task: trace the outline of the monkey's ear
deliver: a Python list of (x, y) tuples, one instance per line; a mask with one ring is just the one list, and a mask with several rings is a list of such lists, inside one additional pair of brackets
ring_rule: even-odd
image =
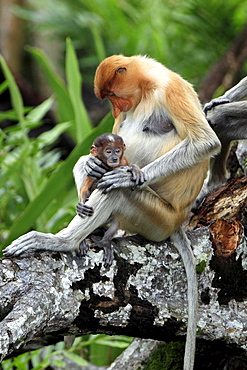
[(127, 68), (125, 67), (120, 67), (116, 69), (116, 72), (119, 73), (126, 73), (127, 72)]
[(98, 151), (96, 146), (94, 145), (92, 145), (90, 149), (90, 153), (94, 156), (96, 157), (98, 155)]

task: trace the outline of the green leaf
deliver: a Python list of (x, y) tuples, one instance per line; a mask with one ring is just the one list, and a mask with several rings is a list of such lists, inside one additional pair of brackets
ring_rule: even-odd
[(51, 108), (54, 101), (53, 97), (51, 97), (49, 98), (33, 109), (28, 113), (26, 117), (27, 121), (31, 122), (32, 123), (38, 123), (45, 115)]
[(66, 75), (68, 86), (68, 90), (74, 110), (75, 118), (76, 136), (77, 142), (81, 141), (90, 131), (93, 128), (89, 120), (86, 109), (82, 100), (81, 94), (82, 88), (81, 89), (82, 81), (81, 74), (80, 74), (78, 62), (75, 51), (72, 44), (71, 40), (67, 37), (66, 44)]
[(44, 143), (45, 145), (49, 145), (53, 144), (62, 133), (68, 130), (71, 126), (71, 122), (66, 122), (58, 124), (55, 127), (39, 135), (38, 140), (40, 142)]
[(55, 360), (55, 359), (51, 361), (51, 364), (57, 366), (55, 367), (59, 368), (63, 367), (61, 368), (66, 368), (66, 363), (64, 361), (60, 360)]
[[(73, 106), (65, 85), (63, 81), (57, 73), (53, 69), (46, 55), (42, 51), (37, 48), (29, 47), (28, 50), (35, 58), (38, 62), (43, 71), (46, 78), (52, 90), (56, 97), (57, 104), (58, 122), (64, 122), (73, 121), (75, 118)], [(72, 126), (70, 132), (76, 140), (76, 133), (74, 128)]]
[(64, 356), (68, 358), (74, 362), (75, 363), (81, 366), (86, 366), (88, 364), (86, 360), (85, 360), (79, 356), (73, 353), (66, 352), (65, 354), (64, 352)]
[(129, 345), (129, 343), (122, 341), (109, 340), (105, 339), (104, 341), (104, 339), (102, 340), (96, 341), (97, 344), (113, 347), (120, 348), (127, 348)]
[(13, 76), (8, 67), (2, 55), (0, 55), (0, 63), (2, 67), (3, 72), (8, 83), (9, 88), (10, 92), (11, 101), (14, 109), (15, 109), (17, 116), (21, 124), (25, 123), (24, 122), (24, 109), (22, 97), (15, 81)]
[(106, 58), (106, 51), (104, 47), (103, 39), (99, 31), (98, 26), (92, 24), (90, 28), (94, 39), (95, 45), (96, 50), (98, 58), (100, 61)]
[(14, 120), (18, 121), (18, 117), (16, 112), (13, 110), (9, 110), (5, 112), (0, 112), (0, 121), (7, 120), (5, 119)]
[(0, 94), (2, 94), (8, 87), (8, 81), (6, 80), (0, 84)]
[(102, 121), (100, 125), (91, 131), (89, 135), (74, 148), (70, 155), (49, 178), (46, 184), (37, 195), (27, 206), (22, 214), (15, 221), (10, 228), (8, 238), (1, 243), (2, 248), (8, 245), (15, 239), (28, 231), (32, 228), (35, 221), (52, 201), (59, 196), (62, 190), (69, 186), (73, 186), (72, 174), (72, 170), (75, 164), (81, 155), (88, 154), (94, 138), (105, 132), (111, 132), (113, 121), (112, 115), (108, 114)]

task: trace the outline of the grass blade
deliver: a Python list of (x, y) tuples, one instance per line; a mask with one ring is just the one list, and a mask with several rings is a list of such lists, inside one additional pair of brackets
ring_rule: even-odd
[(81, 95), (81, 90), (82, 80), (81, 75), (79, 69), (78, 61), (76, 57), (76, 54), (71, 41), (68, 37), (66, 43), (66, 75), (68, 86), (68, 92), (74, 109), (76, 134), (77, 142), (79, 142), (89, 133), (92, 128), (92, 126), (88, 117)]
[(21, 125), (23, 125), (24, 121), (25, 121), (24, 114), (24, 109), (22, 97), (15, 81), (13, 76), (8, 67), (2, 55), (0, 55), (0, 64), (2, 67), (3, 72), (7, 81), (8, 81), (8, 85), (10, 93), (12, 105), (16, 113)]
[[(39, 48), (29, 47), (28, 50), (38, 62), (43, 71), (47, 81), (56, 97), (57, 107), (58, 121), (63, 122), (74, 121), (75, 117), (73, 106), (65, 85), (63, 81), (57, 73), (53, 69), (48, 59), (44, 53)], [(73, 125), (69, 132), (74, 137), (72, 138), (76, 139), (76, 132)]]

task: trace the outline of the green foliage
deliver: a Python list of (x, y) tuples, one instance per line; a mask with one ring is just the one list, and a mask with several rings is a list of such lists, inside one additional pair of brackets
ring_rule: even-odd
[(65, 65), (68, 88), (61, 78), (54, 70), (42, 50), (35, 48), (27, 48), (31, 54), (35, 57), (43, 71), (49, 85), (55, 95), (58, 107), (57, 112), (57, 118), (58, 122), (65, 122), (69, 121), (72, 123), (71, 128), (69, 131), (76, 142), (80, 141), (89, 133), (92, 128), (92, 126), (90, 122), (84, 105), (81, 98), (81, 82), (82, 80), (75, 52), (70, 39), (67, 39), (66, 56), (66, 61)]
[(126, 55), (145, 54), (155, 58), (172, 69), (180, 73), (194, 84), (198, 84), (209, 68), (224, 52), (229, 46), (246, 22), (247, 8), (247, 0), (187, 0), (169, 0), (165, 2), (161, 0), (76, 0), (72, 1), (64, 0), (36, 0), (35, 2), (30, 1), (28, 7), (18, 8), (18, 14), (34, 23), (36, 28), (42, 30), (49, 30), (52, 38), (59, 38), (63, 41), (68, 35), (73, 40), (74, 44), (80, 55), (80, 66), (87, 81), (92, 84), (93, 75), (96, 67), (101, 60), (108, 55), (121, 53)]
[(53, 346), (49, 346), (42, 349), (31, 352), (18, 356), (13, 359), (3, 361), (1, 365), (3, 370), (28, 370), (30, 362), (32, 365), (32, 370), (42, 370), (47, 368), (52, 365), (67, 368), (66, 361), (65, 363), (66, 358), (70, 360), (70, 367), (73, 368), (73, 363), (80, 366), (86, 366), (87, 362), (83, 357), (86, 353), (90, 353), (90, 355), (86, 356), (90, 362), (96, 363), (95, 362), (91, 353), (94, 346), (102, 346), (103, 349), (102, 353), (98, 352), (96, 362), (99, 361), (105, 366), (115, 359), (116, 355), (110, 358), (108, 354), (110, 349), (117, 349), (121, 350), (127, 347), (132, 342), (132, 338), (121, 336), (95, 335), (88, 335), (80, 338), (76, 338), (71, 348), (67, 350), (63, 341)]
[[(113, 120), (110, 115), (106, 116), (97, 128), (93, 129), (88, 119), (84, 105), (81, 99), (81, 79), (75, 54), (72, 44), (68, 38), (66, 56), (66, 75), (68, 83), (68, 88), (51, 68), (50, 63), (46, 56), (39, 49), (32, 49), (31, 53), (38, 60), (53, 91), (53, 96), (34, 108), (24, 108), (22, 98), (14, 79), (3, 58), (0, 58), (0, 64), (4, 73), (6, 81), (1, 89), (2, 93), (8, 86), (13, 109), (0, 115), (1, 120), (8, 118), (16, 120), (16, 124), (1, 131), (0, 139), (1, 151), (0, 162), (1, 166), (0, 189), (0, 218), (1, 222), (0, 231), (1, 248), (5, 247), (14, 239), (33, 228), (45, 232), (57, 232), (67, 224), (75, 214), (76, 192), (72, 175), (73, 166), (81, 155), (88, 154), (93, 139), (102, 133), (111, 131)], [(42, 134), (36, 139), (30, 138), (28, 134), (30, 130), (42, 124), (42, 119), (55, 102), (57, 106), (57, 117), (63, 120), (51, 130)], [(59, 151), (50, 149), (62, 132), (72, 133), (77, 144), (67, 159), (61, 163)]]

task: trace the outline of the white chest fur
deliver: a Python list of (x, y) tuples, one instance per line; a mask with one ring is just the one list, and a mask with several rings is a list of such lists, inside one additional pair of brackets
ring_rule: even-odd
[(154, 160), (163, 154), (164, 147), (164, 143), (172, 137), (174, 136), (174, 132), (175, 130), (167, 115), (157, 115), (148, 119), (141, 118), (137, 120), (131, 114), (127, 114), (126, 119), (122, 123), (118, 134), (123, 137), (126, 147), (125, 155), (130, 164), (135, 163), (141, 168)]

